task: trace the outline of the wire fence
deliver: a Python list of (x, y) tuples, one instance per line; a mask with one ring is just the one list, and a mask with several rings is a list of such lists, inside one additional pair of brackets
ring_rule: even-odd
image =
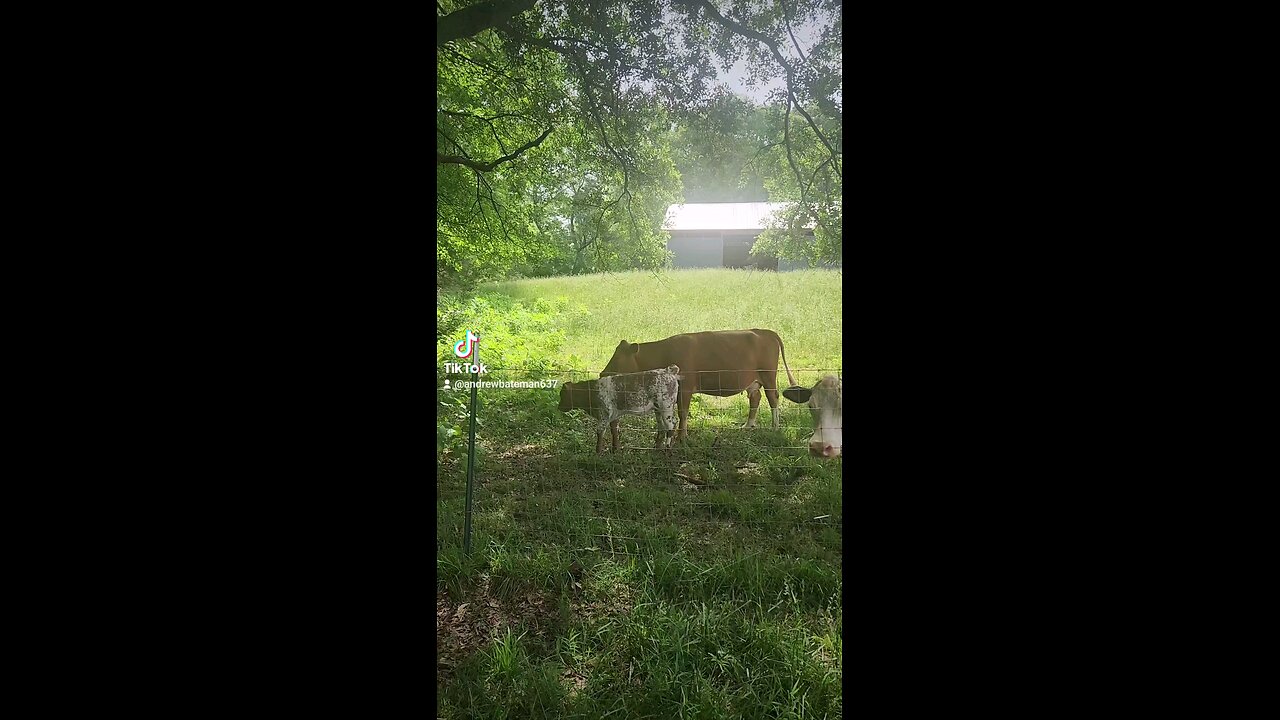
[[(842, 368), (791, 370), (796, 385), (789, 385), (784, 370), (704, 370), (680, 373), (682, 390), (689, 383), (690, 375), (696, 379), (685, 425), (688, 432), (696, 432), (704, 427), (720, 430), (738, 430), (773, 429), (773, 416), (776, 407), (778, 429), (799, 428), (811, 431), (815, 429), (813, 411), (840, 410), (841, 395), (813, 394), (807, 402), (796, 402), (784, 395), (791, 386), (808, 391), (829, 375), (842, 383)], [(570, 368), (487, 368), (488, 374), (478, 380), (486, 393), (506, 391), (545, 392), (558, 397), (565, 383), (598, 383), (601, 374)], [(585, 430), (594, 431), (600, 423), (591, 416), (601, 407), (595, 404), (598, 395), (587, 393), (587, 402), (573, 409), (572, 415)], [(619, 428), (655, 431), (653, 412), (646, 410), (641, 413), (626, 414), (619, 418)], [(620, 389), (612, 394), (617, 401), (610, 406), (641, 406), (643, 391)], [(472, 378), (451, 379), (447, 390), (469, 390)], [(806, 450), (807, 444), (779, 445), (767, 442), (759, 446), (774, 449)], [(654, 446), (631, 442), (618, 449), (632, 451), (654, 450)], [(745, 409), (742, 417), (733, 422), (727, 410), (739, 407)], [(765, 385), (759, 377), (775, 372), (779, 377)]]
[[(654, 389), (615, 380), (600, 384), (600, 374), (569, 368), (488, 368), (484, 375), (449, 376), (453, 417), (459, 433), (470, 423), (470, 410), (458, 401), (475, 395), (478, 421), (473, 483), (466, 483), (467, 457), (458, 446), (445, 453), (438, 482), (438, 546), (451, 544), (471, 529), (459, 516), (470, 506), (480, 540), (514, 542), (532, 550), (546, 544), (614, 555), (647, 556), (659, 551), (685, 550), (745, 533), (761, 538), (803, 537), (838, 554), (841, 543), (843, 459), (815, 454), (812, 440), (841, 442), (842, 370), (821, 368), (790, 369), (791, 382), (785, 369), (680, 372), (681, 397), (675, 397), (670, 447), (662, 436), (662, 406), (673, 398), (660, 398)], [(621, 406), (642, 412), (617, 416), (619, 441), (615, 452), (609, 424)], [(471, 390), (470, 381), (490, 383)]]

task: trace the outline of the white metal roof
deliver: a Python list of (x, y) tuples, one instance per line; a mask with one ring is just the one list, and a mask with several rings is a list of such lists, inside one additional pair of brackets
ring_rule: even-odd
[(668, 209), (664, 228), (670, 230), (758, 230), (766, 228), (765, 224), (773, 212), (783, 207), (785, 203), (754, 202), (756, 203), (693, 203), (673, 205)]

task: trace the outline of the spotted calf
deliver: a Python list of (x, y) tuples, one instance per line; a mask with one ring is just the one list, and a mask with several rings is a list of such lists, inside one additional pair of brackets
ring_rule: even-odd
[(671, 365), (665, 368), (643, 372), (614, 375), (594, 380), (564, 383), (561, 388), (559, 410), (566, 412), (576, 409), (583, 410), (597, 421), (597, 453), (603, 452), (605, 427), (610, 427), (613, 452), (618, 452), (620, 434), (615, 422), (625, 415), (642, 415), (653, 411), (657, 420), (656, 447), (670, 447), (675, 422), (679, 393), (679, 366)]

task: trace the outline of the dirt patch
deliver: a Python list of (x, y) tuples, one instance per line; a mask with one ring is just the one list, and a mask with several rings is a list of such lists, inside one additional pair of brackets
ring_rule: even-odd
[(526, 444), (510, 447), (493, 457), (502, 462), (516, 466), (538, 460), (545, 460), (551, 458), (552, 454), (542, 446), (531, 444)]
[[(442, 685), (450, 680), (455, 668), (476, 652), (487, 647), (508, 630), (522, 626), (548, 647), (553, 647), (555, 639), (550, 632), (562, 622), (557, 597), (549, 594), (537, 594), (506, 600), (491, 595), (490, 579), (485, 575), (465, 599), (452, 598), (446, 589), (437, 592), (437, 683)], [(605, 617), (629, 612), (634, 606), (633, 594), (629, 588), (621, 588), (604, 598), (588, 598), (581, 583), (575, 580), (569, 597), (570, 621), (591, 623)], [(563, 675), (564, 681), (579, 689), (586, 684), (586, 676), (572, 669)]]
[(561, 682), (565, 685), (571, 698), (577, 695), (587, 685), (587, 677), (576, 670), (572, 669), (566, 669), (561, 675)]
[(437, 671), (438, 683), (443, 683), (456, 667), (476, 651), (488, 646), (508, 630), (522, 625), (538, 637), (545, 640), (548, 628), (553, 624), (557, 616), (555, 598), (538, 594), (503, 601), (491, 594), (490, 579), (486, 576), (481, 578), (474, 591), (465, 599), (452, 598), (446, 589), (437, 592)]

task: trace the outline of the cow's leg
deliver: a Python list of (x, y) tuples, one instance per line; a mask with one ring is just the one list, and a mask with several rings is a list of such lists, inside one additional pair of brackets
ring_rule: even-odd
[(749, 416), (745, 428), (755, 428), (757, 423), (757, 416), (761, 397), (759, 381), (754, 381), (751, 385), (746, 388), (749, 401)]
[(688, 432), (688, 417), (693, 391), (682, 386), (680, 390), (678, 401), (679, 423), (679, 427), (677, 435), (677, 441), (682, 444), (686, 441)]
[(612, 450), (616, 454), (619, 450), (619, 443), (620, 433), (618, 420), (615, 420), (610, 423), (610, 427)]
[(779, 393), (776, 388), (765, 390), (765, 394), (771, 408), (772, 420), (772, 430), (778, 430), (780, 426)]
[(603, 423), (597, 425), (596, 432), (597, 435), (596, 454), (602, 454), (604, 450), (604, 433), (605, 427)]
[(777, 387), (777, 372), (760, 372), (760, 381), (764, 388), (765, 394), (771, 408), (772, 420), (772, 430), (778, 430), (780, 426), (779, 393)]

